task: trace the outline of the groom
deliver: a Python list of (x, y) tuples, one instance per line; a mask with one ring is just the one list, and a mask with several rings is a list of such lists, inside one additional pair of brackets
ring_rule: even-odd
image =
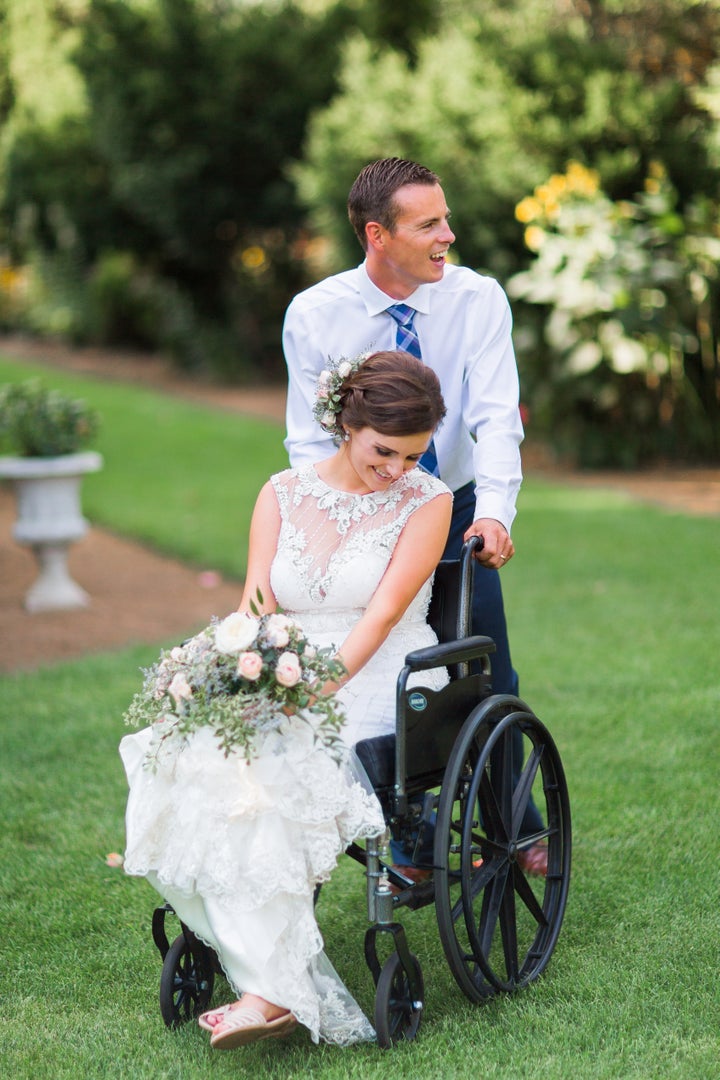
[[(484, 546), (478, 558), (484, 569), (475, 575), (472, 633), (492, 636), (497, 648), (492, 665), (493, 692), (517, 694), (518, 680), (510, 656), (499, 571), (512, 557), (515, 549), (510, 535), (521, 478), (519, 444), (524, 436), (519, 411), (518, 375), (511, 338), (512, 320), (506, 296), (497, 281), (448, 262), (448, 252), (455, 238), (449, 224), (450, 213), (437, 175), (418, 163), (391, 157), (368, 164), (355, 180), (348, 198), (348, 215), (366, 256), (362, 265), (325, 279), (295, 297), (287, 310), (283, 333), (283, 346), (289, 375), (286, 446), (293, 467), (319, 460), (334, 452), (333, 443), (312, 417), (317, 380), (328, 359), (354, 356), (364, 351), (402, 348), (418, 356), (438, 374), (448, 413), (422, 463), (454, 490), (453, 518), (444, 558), (457, 558), (464, 540), (473, 535), (483, 536)], [(522, 866), (528, 873), (546, 874), (546, 847), (537, 843), (522, 854)], [(530, 804), (523, 825), (524, 835), (543, 827), (535, 806)]]

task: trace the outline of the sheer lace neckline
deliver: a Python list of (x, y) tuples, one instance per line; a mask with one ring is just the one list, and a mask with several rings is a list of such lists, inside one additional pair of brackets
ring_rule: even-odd
[(307, 476), (324, 487), (326, 491), (337, 496), (344, 496), (351, 499), (365, 499), (371, 497), (380, 502), (386, 501), (395, 491), (400, 491), (404, 481), (409, 479), (414, 470), (404, 473), (396, 480), (391, 483), (386, 489), (378, 491), (374, 490), (369, 490), (365, 492), (353, 492), (333, 485), (318, 474), (316, 464), (310, 464), (306, 466)]

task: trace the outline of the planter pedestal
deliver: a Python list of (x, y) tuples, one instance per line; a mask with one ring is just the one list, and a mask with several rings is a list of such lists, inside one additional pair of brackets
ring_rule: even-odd
[(32, 613), (86, 607), (89, 602), (88, 594), (70, 576), (67, 565), (68, 546), (85, 535), (89, 526), (81, 513), (80, 488), (83, 475), (101, 469), (103, 462), (101, 456), (93, 451), (50, 458), (0, 457), (0, 478), (12, 480), (15, 489), (17, 504), (17, 519), (12, 535), (20, 543), (31, 547), (39, 565), (39, 576), (26, 594), (25, 608)]

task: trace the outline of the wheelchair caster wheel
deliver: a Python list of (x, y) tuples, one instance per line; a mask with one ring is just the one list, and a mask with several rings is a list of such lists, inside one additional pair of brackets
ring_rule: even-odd
[(209, 1006), (214, 984), (214, 966), (211, 950), (188, 933), (179, 935), (169, 948), (164, 959), (160, 985), (160, 1009), (165, 1024), (170, 1028), (175, 1028), (197, 1016)]
[[(397, 952), (393, 952), (382, 968), (377, 984), (375, 1002), (375, 1026), (378, 1045), (384, 1049), (388, 1049), (403, 1039), (409, 1041), (415, 1038), (421, 1022), (424, 999), (424, 987), (421, 969), (418, 960), (413, 954), (409, 954), (414, 968), (411, 978)], [(411, 991), (411, 982), (414, 986), (414, 992)]]

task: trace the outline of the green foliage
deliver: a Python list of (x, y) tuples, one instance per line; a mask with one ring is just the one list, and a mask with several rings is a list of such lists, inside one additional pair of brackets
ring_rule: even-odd
[[(1, 0), (0, 10), (0, 115), (4, 125), (0, 158), (0, 326), (165, 350), (187, 369), (211, 369), (223, 380), (284, 376), (279, 346), (283, 313), (292, 294), (324, 273), (351, 265), (362, 257), (346, 218), (346, 192), (360, 168), (374, 157), (399, 154), (421, 160), (440, 173), (452, 209), (458, 259), (503, 281), (528, 268), (529, 257), (513, 207), (571, 158), (596, 171), (609, 202), (635, 200), (654, 162), (662, 162), (676, 199), (672, 209), (688, 242), (714, 235), (720, 168), (720, 8), (715, 0), (571, 2), (552, 0), (407, 2), (311, 0), (261, 4), (209, 3), (205, 0)], [(710, 338), (697, 332), (678, 278), (654, 324), (667, 354), (675, 325), (697, 335), (701, 348), (683, 351), (683, 390), (673, 407), (673, 420), (693, 437), (663, 443), (663, 453), (705, 454), (708, 424), (716, 431), (714, 372), (706, 342), (717, 340), (718, 313), (709, 300), (703, 307), (713, 329)], [(617, 448), (629, 427), (649, 428), (656, 408), (634, 376), (620, 384), (607, 362), (590, 381), (583, 372), (553, 388), (562, 411), (572, 410), (577, 425), (594, 427), (594, 397), (622, 398), (612, 439)], [(540, 313), (521, 303), (515, 313), (525, 395), (537, 419), (548, 415), (537, 370), (554, 379), (565, 363), (528, 355), (525, 343), (538, 340)], [(603, 425), (588, 432), (587, 460), (602, 461)], [(652, 452), (653, 434), (628, 459)]]
[[(202, 0), (165, 0), (135, 6), (120, 0), (92, 0), (75, 16), (66, 11), (65, 19), (79, 36), (75, 56), (87, 92), (87, 115), (67, 117), (52, 128), (31, 122), (19, 123), (8, 145), (3, 207), (16, 260), (37, 249), (50, 256), (71, 246), (87, 275), (108, 254), (129, 252), (139, 267), (132, 293), (115, 290), (109, 311), (97, 311), (98, 291), (90, 299), (96, 305), (88, 324), (74, 331), (80, 337), (91, 335), (98, 319), (104, 331), (122, 327), (122, 341), (144, 341), (150, 331), (154, 347), (169, 347), (187, 365), (215, 366), (226, 378), (251, 364), (271, 374), (278, 369), (280, 323), (289, 296), (299, 287), (299, 268), (290, 255), (302, 218), (286, 168), (287, 162), (299, 155), (308, 111), (327, 100), (334, 88), (338, 32), (353, 13), (340, 6), (324, 17), (306, 15), (294, 4), (263, 6), (206, 5)], [(178, 319), (146, 318), (145, 308), (162, 306), (169, 295)]]
[(536, 385), (530, 385), (544, 430), (559, 449), (587, 466), (630, 466), (662, 456), (690, 459), (717, 458), (720, 454), (720, 396), (717, 391), (718, 364), (715, 351), (720, 334), (720, 311), (715, 301), (720, 270), (720, 219), (717, 205), (698, 198), (680, 215), (677, 195), (660, 163), (654, 163), (642, 191), (634, 200), (614, 202), (600, 190), (598, 175), (572, 162), (564, 174), (555, 174), (518, 205), (516, 215), (526, 226), (525, 243), (537, 255), (529, 269), (509, 279), (509, 295), (540, 306), (547, 312), (543, 332), (547, 350), (533, 348), (525, 366), (532, 371)]
[(47, 389), (37, 379), (0, 386), (0, 448), (5, 448), (8, 452), (27, 457), (49, 457), (75, 453), (94, 439), (98, 431), (99, 417), (97, 411), (83, 400), (72, 398), (53, 388)]
[(297, 173), (301, 193), (319, 230), (334, 240), (328, 264), (337, 269), (359, 254), (346, 222), (346, 193), (359, 168), (373, 158), (395, 154), (421, 160), (440, 174), (451, 206), (460, 260), (504, 278), (527, 260), (511, 213), (515, 204), (533, 186), (572, 157), (598, 169), (611, 197), (627, 197), (641, 186), (651, 160), (662, 159), (683, 202), (693, 194), (716, 195), (717, 173), (710, 163), (708, 145), (715, 121), (693, 92), (718, 54), (720, 12), (714, 4), (692, 4), (693, 25), (689, 26), (687, 6), (667, 0), (649, 16), (644, 8), (612, 18), (594, 5), (571, 7), (534, 0), (526, 3), (447, 5), (438, 32), (419, 43), (417, 65), (409, 69), (403, 54), (356, 38), (345, 47), (339, 94), (311, 120), (305, 158)]
[[(324, 268), (333, 270), (358, 260), (359, 252), (346, 220), (346, 193), (360, 166), (373, 158), (396, 154), (421, 160), (440, 174), (453, 215), (457, 258), (516, 285), (515, 293), (537, 303), (553, 294), (551, 319), (519, 303), (514, 314), (524, 396), (539, 431), (585, 465), (632, 464), (658, 456), (715, 460), (720, 453), (717, 356), (720, 316), (716, 299), (718, 272), (718, 109), (716, 96), (700, 89), (717, 69), (720, 11), (716, 5), (665, 0), (648, 12), (646, 5), (558, 5), (532, 1), (524, 4), (447, 6), (437, 35), (419, 43), (416, 66), (409, 69), (402, 54), (355, 38), (345, 49), (340, 93), (311, 123), (305, 159), (295, 175), (318, 231), (333, 241)], [(597, 206), (593, 223), (580, 224), (572, 255), (560, 253), (557, 236), (531, 270), (513, 206), (571, 157), (596, 171), (605, 193), (607, 216)], [(666, 190), (634, 198), (657, 161), (663, 164)], [(562, 314), (592, 287), (598, 291), (594, 316)], [(636, 201), (626, 220), (615, 210)], [(602, 322), (606, 341), (593, 336)], [(532, 298), (523, 290), (522, 282), (532, 282)], [(647, 356), (646, 368), (633, 359)], [(550, 265), (551, 254), (563, 270)]]

